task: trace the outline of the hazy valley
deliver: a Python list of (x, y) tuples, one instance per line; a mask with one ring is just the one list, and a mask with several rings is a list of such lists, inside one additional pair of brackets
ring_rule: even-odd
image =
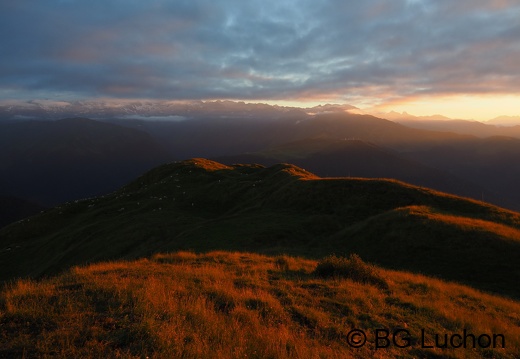
[[(0, 171), (1, 194), (18, 197), (45, 206), (111, 192), (157, 164), (197, 157), (217, 159), (231, 165), (232, 161), (271, 164), (281, 162), (294, 163), (321, 176), (343, 176), (398, 179), (406, 182), (488, 202), (514, 210), (520, 210), (520, 193), (516, 187), (520, 177), (516, 163), (520, 157), (520, 139), (516, 137), (515, 127), (502, 128), (491, 125), (480, 125), (496, 129), (480, 136), (471, 131), (466, 133), (441, 126), (438, 130), (414, 128), (376, 117), (345, 112), (349, 106), (328, 105), (306, 110), (273, 106), (225, 102), (195, 103), (166, 107), (155, 107), (151, 104), (136, 104), (118, 109), (113, 109), (81, 107), (70, 109), (93, 116), (113, 116), (95, 120), (80, 119), (59, 121), (43, 120), (18, 121), (4, 113), (0, 126), (0, 145), (3, 150)], [(37, 111), (43, 119), (63, 113), (51, 109)], [(493, 135), (510, 131), (510, 137)], [(437, 120), (439, 124), (450, 122)]]

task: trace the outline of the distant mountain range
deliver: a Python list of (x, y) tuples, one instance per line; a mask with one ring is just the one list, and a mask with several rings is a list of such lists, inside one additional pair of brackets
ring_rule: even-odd
[(401, 113), (393, 111), (386, 113), (378, 113), (376, 116), (401, 123), (409, 123), (413, 122), (422, 123), (422, 122), (429, 123), (436, 123), (442, 127), (442, 122), (451, 123), (481, 123), (487, 125), (490, 129), (491, 126), (504, 127), (520, 126), (520, 116), (499, 116), (490, 120), (481, 122), (472, 120), (454, 119), (442, 115), (420, 116), (411, 115), (406, 112)]
[(343, 140), (307, 139), (290, 143), (259, 152), (236, 155), (216, 157), (215, 160), (230, 165), (237, 163), (256, 163), (269, 166), (280, 162), (291, 163), (303, 168), (323, 177), (350, 177), (373, 178), (386, 178), (397, 179), (405, 182), (471, 198), (485, 198), (488, 202), (499, 203), (504, 206), (515, 207), (515, 202), (511, 201), (505, 196), (501, 196), (483, 187), (455, 175), (448, 171), (429, 166), (401, 155), (397, 152), (360, 140)]
[(516, 126), (520, 125), (520, 116), (500, 116), (486, 122), (486, 123), (494, 125), (503, 126)]
[[(136, 119), (178, 121), (187, 119), (214, 118), (270, 119), (291, 116), (312, 115), (330, 113), (341, 113), (368, 114), (352, 105), (344, 104), (329, 104), (306, 108), (272, 105), (261, 103), (248, 103), (232, 101), (143, 101), (139, 100), (131, 101), (71, 101), (31, 100), (24, 102), (20, 101), (11, 103), (5, 102), (0, 105), (0, 121), (25, 120), (53, 120), (74, 117), (83, 117), (95, 119)], [(405, 121), (467, 121), (448, 118), (442, 115), (422, 116), (414, 116), (405, 112), (401, 113), (393, 111), (386, 113), (373, 113), (374, 116), (398, 122)], [(520, 116), (500, 116), (485, 122), (490, 125), (507, 126), (520, 125)]]
[(62, 202), (93, 196), (115, 190), (136, 176), (149, 169), (170, 159), (170, 157), (147, 133), (137, 130), (81, 118), (54, 121), (22, 121), (0, 124), (0, 194), (14, 196), (47, 206), (55, 205)]
[(403, 125), (413, 128), (437, 131), (453, 132), (453, 133), (473, 135), (479, 137), (506, 136), (520, 138), (520, 124), (512, 124), (506, 127), (494, 125), (490, 122), (484, 123), (476, 121), (460, 120), (455, 120), (447, 119), (443, 120), (435, 119), (402, 119), (397, 117), (392, 120)]
[(355, 139), (366, 141), (399, 151), (406, 151), (454, 142), (472, 140), (474, 136), (442, 132), (413, 129), (393, 122), (368, 115), (359, 115), (341, 111), (321, 113), (315, 115), (303, 114), (294, 114), (278, 118), (259, 118), (249, 119), (238, 117), (216, 117), (198, 118), (185, 121), (108, 120), (109, 122), (142, 130), (150, 134), (180, 160), (192, 157), (209, 157), (238, 154), (242, 152), (257, 151), (295, 141), (313, 138), (338, 140)]
[(253, 160), (252, 156), (260, 155), (259, 163), (271, 164), (277, 161), (293, 162), (324, 176), (330, 175), (393, 178), (492, 203), (520, 211), (520, 192), (515, 184), (520, 182), (520, 173), (516, 170), (520, 151), (520, 139), (516, 139), (520, 126), (504, 128), (479, 123), (435, 118), (429, 121), (408, 121), (405, 125), (373, 116), (356, 114), (353, 106), (329, 105), (306, 109), (222, 101), (211, 102), (167, 103), (135, 102), (112, 107), (98, 103), (66, 105), (43, 103), (26, 104), (35, 117), (39, 112), (48, 117), (76, 110), (107, 117), (96, 121), (84, 119), (25, 121), (12, 119), (25, 116), (15, 107), (0, 109), (12, 117), (0, 122), (0, 182), (1, 194), (14, 196), (42, 204), (49, 205), (109, 192), (146, 170), (161, 163), (196, 157), (234, 160)]
[(269, 119), (298, 115), (337, 112), (343, 112), (357, 109), (353, 106), (332, 104), (316, 106), (311, 108), (303, 109), (295, 107), (274, 106), (260, 103), (256, 104), (247, 104), (243, 102), (223, 101), (170, 101), (155, 101), (105, 102), (101, 101), (89, 102), (80, 101), (70, 102), (57, 102), (41, 100), (43, 101), (30, 101), (13, 104), (0, 104), (0, 120), (6, 121), (21, 120), (53, 120), (71, 117), (86, 117), (94, 119), (137, 119), (178, 121), (187, 119), (204, 118), (210, 117), (214, 118)]
[[(119, 125), (138, 128), (149, 133), (178, 160), (195, 157), (207, 157), (226, 161), (247, 159), (244, 154), (248, 156), (260, 154), (267, 162), (260, 159), (259, 163), (271, 164), (274, 160), (293, 161), (288, 157), (273, 157), (270, 151), (280, 146), (292, 146), (300, 140), (298, 152), (307, 154), (293, 160), (306, 168), (311, 168), (321, 175), (335, 174), (345, 176), (372, 176), (402, 179), (418, 185), (424, 185), (457, 194), (491, 202), (511, 209), (520, 209), (520, 192), (513, 183), (520, 180), (515, 165), (518, 161), (520, 150), (520, 139), (509, 137), (494, 137), (488, 141), (473, 135), (443, 131), (437, 131), (413, 128), (387, 120), (367, 115), (360, 115), (342, 112), (251, 121), (238, 118), (214, 119), (204, 118), (181, 122), (117, 121)], [(365, 155), (358, 151), (350, 156), (344, 148), (343, 156), (339, 152), (329, 151), (325, 156), (322, 150), (320, 159), (306, 160), (301, 159), (317, 151), (312, 140), (335, 141), (356, 141), (372, 144), (363, 148), (368, 151)], [(479, 161), (480, 153), (486, 153), (486, 161)], [(375, 146), (380, 150), (379, 157), (373, 155)], [(396, 162), (388, 162), (390, 152), (393, 161), (400, 159)], [(491, 163), (493, 171), (486, 171)], [(460, 150), (466, 155), (459, 155)], [(357, 167), (352, 167), (357, 160)]]

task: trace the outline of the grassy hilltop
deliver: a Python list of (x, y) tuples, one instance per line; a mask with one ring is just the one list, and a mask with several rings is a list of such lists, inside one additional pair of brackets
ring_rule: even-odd
[[(520, 214), (490, 205), (387, 179), (321, 178), (293, 165), (281, 164), (266, 168), (258, 165), (225, 165), (201, 158), (159, 166), (112, 194), (66, 204), (0, 229), (0, 358), (73, 358), (371, 358), (520, 358)], [(376, 329), (407, 330), (410, 343), (405, 347), (377, 348)], [(469, 341), (465, 348), (437, 348), (435, 334), (443, 344), (446, 338), (466, 333), (494, 341), (486, 348)], [(368, 337), (364, 346), (356, 349), (349, 345), (351, 329), (362, 329)], [(402, 333), (395, 341), (406, 343)]]
[(418, 272), (468, 284), (478, 288), (515, 297), (520, 297), (520, 225), (520, 214), (482, 203), (390, 180), (381, 179), (337, 178), (323, 179), (292, 165), (281, 164), (266, 168), (256, 165), (226, 166), (202, 158), (159, 166), (109, 196), (89, 199), (63, 205), (24, 221), (13, 224), (0, 231), (0, 280), (8, 280), (22, 276), (38, 277), (57, 273), (73, 265), (113, 259), (132, 259), (149, 256), (154, 253), (182, 250), (206, 251), (213, 250), (249, 251), (267, 254), (287, 254), (318, 258), (333, 253), (344, 255), (357, 252), (364, 259), (390, 268)]
[[(354, 257), (344, 260), (334, 257), (320, 261), (284, 256), (271, 257), (241, 252), (214, 252), (198, 255), (191, 252), (177, 252), (129, 262), (110, 262), (75, 268), (68, 272), (40, 282), (20, 281), (7, 287), (0, 295), (0, 357), (113, 358), (393, 358), (518, 358), (520, 354), (520, 303), (482, 293), (470, 288), (404, 272), (385, 270), (367, 264)], [(484, 349), (467, 338), (466, 347), (444, 349), (435, 347), (435, 334), (440, 335), (440, 344), (444, 343), (444, 335), (462, 335), (465, 330), (487, 346), (486, 338), (495, 338), (494, 345)], [(406, 330), (397, 336), (396, 344), (384, 349), (385, 341), (375, 342), (375, 332), (377, 328), (391, 331)], [(351, 348), (349, 332), (355, 328), (365, 331), (367, 339), (362, 348)], [(455, 338), (456, 347), (462, 342)]]

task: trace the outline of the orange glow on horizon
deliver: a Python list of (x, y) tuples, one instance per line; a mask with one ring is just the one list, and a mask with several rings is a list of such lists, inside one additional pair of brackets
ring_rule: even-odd
[(327, 101), (312, 99), (291, 100), (287, 101), (275, 100), (266, 100), (265, 103), (275, 105), (305, 108), (328, 104), (346, 104), (355, 106), (366, 113), (376, 113), (396, 111), (401, 113), (406, 112), (415, 116), (424, 116), (441, 115), (454, 119), (458, 119), (482, 121), (487, 121), (500, 116), (520, 116), (520, 95), (505, 95), (501, 96), (497, 95), (455, 95), (451, 96), (442, 96), (418, 98), (414, 98), (406, 100), (394, 101), (373, 106), (369, 106), (339, 99), (334, 99)]
[(415, 116), (421, 116), (440, 115), (455, 119), (459, 119), (485, 121), (501, 116), (520, 116), (520, 95), (506, 95), (502, 96), (492, 95), (471, 96), (467, 95), (456, 95), (454, 96), (448, 96), (413, 99), (376, 106), (375, 110), (387, 112), (393, 111), (400, 112), (406, 112)]

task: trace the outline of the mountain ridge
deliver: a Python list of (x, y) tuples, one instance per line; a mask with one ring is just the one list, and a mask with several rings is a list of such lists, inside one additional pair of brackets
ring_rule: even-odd
[[(368, 260), (390, 268), (424, 273), (474, 286), (478, 288), (515, 297), (520, 295), (514, 284), (520, 280), (519, 263), (513, 259), (520, 255), (520, 214), (483, 203), (391, 180), (348, 178), (320, 178), (293, 165), (281, 164), (266, 168), (258, 165), (226, 166), (202, 158), (163, 165), (155, 168), (110, 195), (65, 204), (24, 221), (5, 227), (0, 233), (0, 281), (22, 276), (39, 277), (59, 272), (73, 265), (109, 260), (147, 257), (155, 253), (189, 249), (194, 251), (227, 250), (252, 251), (267, 254), (284, 253), (314, 257), (335, 253), (358, 253)], [(476, 223), (483, 226), (484, 231), (473, 228)]]
[(509, 208), (520, 208), (517, 203), (475, 184), (436, 167), (430, 167), (416, 160), (410, 159), (396, 151), (381, 147), (369, 142), (354, 139), (336, 140), (317, 138), (308, 138), (269, 148), (263, 151), (226, 156), (216, 157), (212, 159), (226, 164), (256, 162), (263, 165), (269, 166), (279, 162), (289, 162), (306, 169), (322, 177), (352, 177), (375, 178), (390, 178), (420, 186), (426, 187), (461, 196), (479, 199), (483, 197), (489, 202)]

